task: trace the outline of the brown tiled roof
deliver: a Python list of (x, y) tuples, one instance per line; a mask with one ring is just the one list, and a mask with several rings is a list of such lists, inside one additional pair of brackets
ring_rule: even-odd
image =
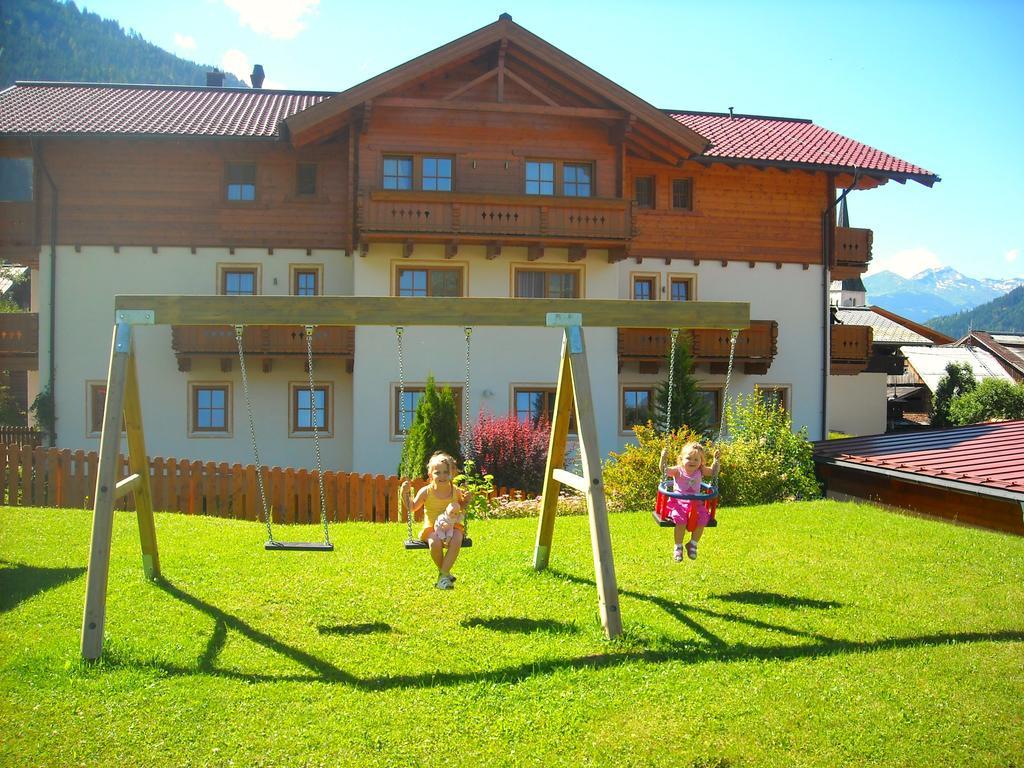
[(814, 444), (815, 461), (860, 466), (865, 468), (915, 476), (916, 481), (940, 485), (942, 481), (979, 487), (977, 492), (997, 490), (1024, 501), (1024, 420), (980, 424), (956, 428), (823, 441)]
[(331, 93), (264, 90), (237, 88), (65, 83), (18, 83), (0, 92), (0, 135), (149, 135), (277, 138), (279, 121), (327, 98)]
[(912, 179), (929, 186), (939, 180), (938, 176), (923, 168), (817, 125), (809, 120), (777, 117), (668, 110), (670, 116), (711, 141), (711, 145), (702, 155), (709, 158), (754, 160), (791, 167), (831, 167), (851, 172), (855, 169), (868, 174), (874, 173), (901, 180)]

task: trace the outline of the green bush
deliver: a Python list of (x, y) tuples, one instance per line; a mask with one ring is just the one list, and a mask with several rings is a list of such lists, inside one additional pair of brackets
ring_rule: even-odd
[(941, 378), (935, 390), (932, 402), (931, 426), (944, 427), (953, 425), (948, 415), (951, 402), (956, 398), (975, 389), (977, 385), (972, 369), (967, 363), (949, 363), (946, 368), (946, 375)]
[(733, 506), (764, 504), (788, 500), (818, 498), (822, 492), (815, 476), (811, 445), (807, 438), (806, 427), (794, 434), (790, 417), (781, 404), (765, 400), (760, 390), (756, 388), (750, 397), (739, 396), (725, 410), (730, 439), (722, 446), (722, 465), (719, 481), (721, 504)]
[(1024, 381), (1015, 384), (1003, 379), (988, 378), (982, 381), (974, 388), (950, 399), (948, 410), (948, 423), (955, 425), (965, 425), (994, 420), (1005, 420), (1024, 419)]
[[(655, 406), (656, 428), (664, 430), (666, 415), (670, 416), (669, 430), (677, 430), (684, 426), (696, 433), (704, 435), (709, 434), (712, 426), (710, 409), (708, 403), (701, 394), (693, 375), (693, 364), (689, 349), (689, 335), (684, 333), (677, 339), (674, 372), (671, 363), (671, 354), (667, 355), (665, 369), (667, 376), (655, 392)], [(671, 413), (667, 412), (671, 404)]]
[(658, 432), (652, 422), (632, 428), (637, 440), (637, 445), (627, 445), (621, 453), (611, 452), (603, 468), (603, 477), (608, 508), (612, 511), (631, 511), (653, 507), (658, 485), (661, 479), (659, 464), (662, 449), (668, 446), (670, 463), (674, 463), (682, 446), (691, 441), (699, 441), (701, 436), (684, 426), (666, 435)]
[(423, 396), (417, 405), (415, 416), (404, 443), (398, 473), (403, 478), (419, 478), (425, 476), (427, 460), (437, 451), (443, 451), (454, 457), (460, 465), (462, 460), (457, 412), (452, 392), (447, 386), (438, 392), (433, 375), (429, 375)]

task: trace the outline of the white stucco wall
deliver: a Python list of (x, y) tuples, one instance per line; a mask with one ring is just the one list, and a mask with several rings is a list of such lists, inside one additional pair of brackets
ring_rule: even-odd
[(829, 376), (829, 405), (828, 422), (829, 430), (856, 436), (880, 434), (885, 433), (887, 425), (886, 373), (862, 373), (850, 376)]
[[(352, 259), (337, 251), (278, 249), (271, 255), (264, 249), (199, 248), (193, 255), (190, 248), (162, 247), (154, 254), (150, 248), (122, 247), (118, 254), (110, 247), (60, 247), (57, 255), (56, 372), (56, 403), (58, 443), (61, 448), (98, 450), (99, 438), (88, 431), (88, 383), (106, 381), (112, 335), (114, 295), (121, 294), (216, 294), (219, 264), (260, 265), (260, 294), (288, 295), (291, 265), (322, 266), (325, 293), (344, 294), (352, 292)], [(229, 372), (221, 372), (219, 358), (192, 357), (192, 371), (180, 373), (171, 345), (170, 326), (136, 327), (134, 336), (148, 454), (202, 460), (252, 463), (251, 440), (236, 355)], [(314, 466), (312, 438), (288, 436), (289, 382), (306, 382), (303, 359), (278, 358), (271, 373), (263, 374), (258, 359), (247, 360), (261, 460), (268, 465)], [(314, 364), (316, 380), (333, 383), (334, 436), (322, 439), (321, 452), (326, 469), (351, 465), (351, 378), (340, 359)], [(229, 383), (231, 387), (232, 427), (229, 437), (189, 437), (188, 415), (189, 382)], [(48, 347), (49, 314), (44, 305), (40, 307), (40, 374), (45, 384)], [(50, 277), (48, 259), (41, 260), (39, 302), (47, 301)]]

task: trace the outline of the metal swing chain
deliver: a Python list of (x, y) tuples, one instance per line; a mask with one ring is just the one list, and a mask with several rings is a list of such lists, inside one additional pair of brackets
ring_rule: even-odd
[(258, 446), (256, 436), (254, 418), (251, 402), (246, 369), (243, 344), (243, 333), (244, 327), (236, 324), (235, 329), (236, 341), (238, 348), (242, 383), (249, 423), (252, 448), (256, 467), (256, 476), (261, 502), (261, 514), (267, 530), (268, 542), (274, 542), (270, 517), (262, 475), (262, 464), (259, 457)]
[[(464, 465), (470, 454), (470, 430), (469, 426), (470, 410), (469, 399), (470, 395), (471, 349), (471, 337), (473, 330), (471, 326), (465, 326), (464, 330), (466, 346), (465, 365), (465, 385), (463, 393), (463, 418), (461, 436), (463, 459)], [(469, 520), (468, 511), (463, 520), (463, 536), (468, 538), (468, 524)], [(453, 494), (455, 493), (453, 484)]]
[(679, 329), (671, 329), (670, 361), (669, 384), (666, 401), (665, 431), (666, 439), (671, 429), (671, 414), (672, 398), (674, 386), (674, 374), (677, 340), (679, 333)]
[[(404, 332), (404, 327), (396, 325), (395, 330), (396, 337), (399, 369), (399, 380), (400, 396), (398, 408), (400, 419), (400, 423), (403, 440), (403, 446), (407, 436), (407, 430), (405, 408), (405, 382), (404, 367), (403, 346), (402, 344)], [(407, 507), (406, 511), (408, 535), (410, 542), (413, 538), (412, 525), (412, 515), (411, 510)]]
[(731, 331), (730, 344), (730, 349), (725, 386), (723, 392), (723, 409), (718, 438), (718, 444), (722, 444), (726, 422), (725, 414), (728, 403), (728, 395), (733, 367), (736, 346), (739, 334), (739, 330), (735, 329)]
[(329, 531), (326, 510), (326, 504), (319, 437), (318, 418), (316, 403), (316, 394), (314, 385), (313, 372), (312, 338), (314, 329), (314, 325), (305, 325), (305, 330), (307, 353), (307, 364), (311, 404), (311, 419), (313, 428), (314, 448), (317, 469), (320, 503), (320, 517), (324, 533), (324, 543), (329, 544)]

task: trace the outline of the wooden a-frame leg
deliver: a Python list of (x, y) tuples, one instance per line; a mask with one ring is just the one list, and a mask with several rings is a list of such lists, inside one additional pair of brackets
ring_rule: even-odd
[(563, 336), (562, 353), (554, 405), (554, 411), (549, 440), (549, 446), (542, 491), (542, 503), (534, 556), (534, 568), (539, 571), (545, 569), (548, 565), (561, 484), (553, 478), (553, 470), (563, 466), (573, 400), (568, 354), (567, 337)]
[(87, 586), (81, 638), (81, 655), (88, 660), (98, 659), (102, 651), (115, 493), (115, 481), (120, 455), (120, 437), (127, 366), (131, 339), (131, 326), (126, 323), (117, 323), (114, 328), (96, 481), (94, 493), (94, 511), (87, 578)]
[(152, 579), (160, 576), (160, 567), (152, 499), (149, 465), (145, 447), (140, 395), (137, 374), (136, 359), (133, 351), (129, 350), (126, 371), (124, 403), (124, 420), (128, 451), (129, 472), (139, 476), (140, 481), (134, 492), (134, 499), (139, 529), (143, 566), (146, 578)]

